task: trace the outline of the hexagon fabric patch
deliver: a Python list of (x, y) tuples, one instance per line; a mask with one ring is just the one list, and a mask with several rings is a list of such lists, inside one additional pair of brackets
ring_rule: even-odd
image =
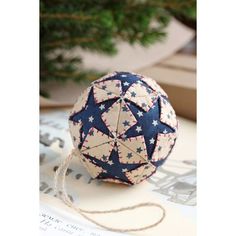
[(112, 141), (112, 138), (111, 138), (95, 128), (91, 128), (88, 133), (86, 137), (86, 138), (83, 143), (82, 148), (81, 150), (83, 151), (87, 149), (91, 149), (91, 148), (99, 146), (110, 141)]
[(71, 136), (73, 143), (74, 147), (77, 147), (78, 148), (81, 142), (81, 132), (82, 122), (77, 122), (69, 121), (69, 128), (71, 131)]
[(156, 83), (153, 79), (146, 77), (145, 77), (141, 79), (155, 91), (159, 94), (164, 96), (167, 97), (168, 97), (168, 96), (165, 91), (161, 88), (161, 86)]
[(119, 136), (123, 134), (130, 128), (134, 125), (135, 125), (137, 121), (136, 120), (135, 116), (133, 115), (125, 101), (123, 100), (124, 99), (120, 100), (120, 109), (118, 121), (117, 128), (117, 135)]
[(91, 87), (90, 87), (88, 88), (87, 88), (77, 100), (77, 101), (74, 106), (71, 112), (71, 116), (72, 115), (79, 112), (84, 108), (85, 108), (88, 98), (90, 90), (91, 90)]
[(130, 149), (122, 143), (119, 142), (118, 145), (118, 149), (119, 159), (121, 163), (128, 164), (137, 164), (146, 163), (147, 161), (142, 157), (132, 150)]
[(169, 134), (158, 134), (158, 135), (154, 152), (152, 157), (152, 161), (156, 161), (161, 160), (166, 158), (172, 149), (173, 146), (176, 138), (176, 134), (172, 133), (167, 133)]
[(155, 172), (156, 168), (156, 167), (151, 164), (145, 164), (147, 165), (143, 165), (138, 168), (131, 171), (125, 173), (128, 179), (134, 184), (140, 183), (142, 181), (147, 178)]
[(124, 144), (122, 145), (128, 148), (126, 149), (128, 149), (135, 153), (139, 156), (143, 158), (145, 161), (145, 163), (148, 159), (146, 148), (146, 146), (144, 138), (141, 134), (140, 136), (132, 137), (124, 139), (118, 139), (119, 143)]
[(85, 157), (82, 157), (82, 162), (91, 176), (94, 178), (96, 178), (99, 174), (103, 172), (103, 168), (102, 168), (98, 166), (93, 164), (90, 160)]
[(136, 83), (132, 84), (125, 94), (125, 96), (124, 97), (129, 100), (136, 104), (140, 107), (146, 111), (147, 111), (151, 108), (153, 104), (153, 100), (155, 99), (155, 95), (152, 90), (144, 86), (140, 83)]
[(168, 101), (161, 97), (160, 99), (161, 109), (161, 113), (160, 120), (164, 123), (172, 127), (172, 128), (176, 128), (177, 124), (177, 121), (175, 112), (173, 108)]

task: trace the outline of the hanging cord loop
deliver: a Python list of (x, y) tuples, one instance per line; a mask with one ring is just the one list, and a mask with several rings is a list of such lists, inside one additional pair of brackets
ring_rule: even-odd
[[(54, 191), (57, 196), (59, 191), (58, 187), (59, 181), (59, 177), (61, 177), (61, 185), (62, 191), (61, 198), (65, 204), (69, 206), (86, 219), (91, 222), (98, 226), (99, 226), (107, 230), (124, 233), (125, 232), (129, 232), (140, 231), (152, 228), (160, 224), (164, 219), (166, 215), (166, 212), (164, 208), (160, 205), (156, 203), (150, 202), (146, 202), (133, 205), (128, 207), (124, 207), (116, 209), (107, 210), (99, 211), (95, 210), (91, 211), (82, 209), (78, 207), (76, 207), (69, 197), (67, 193), (65, 183), (66, 173), (70, 163), (74, 156), (78, 155), (78, 150), (74, 149), (61, 164), (56, 171), (54, 177)], [(85, 213), (90, 214), (101, 214), (114, 213), (132, 210), (139, 208), (143, 208), (141, 207), (156, 207), (162, 210), (162, 215), (160, 219), (159, 219), (154, 223), (143, 227), (135, 228), (116, 228), (110, 227), (100, 223), (97, 221), (86, 215)]]

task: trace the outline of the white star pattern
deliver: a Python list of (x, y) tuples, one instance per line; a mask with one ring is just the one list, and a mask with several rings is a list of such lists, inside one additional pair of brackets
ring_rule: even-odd
[(167, 132), (166, 128), (163, 132), (165, 135)]
[(155, 140), (152, 138), (148, 141), (150, 141), (150, 144), (154, 144)]
[(125, 172), (129, 170), (126, 168), (121, 170), (123, 171), (121, 172)]
[(139, 111), (138, 111), (137, 115), (140, 117), (143, 116), (143, 112)]
[(152, 124), (155, 126), (159, 125), (158, 124), (157, 120), (153, 120)]
[(102, 103), (99, 107), (100, 110), (104, 110), (105, 109), (105, 105), (103, 104)]
[(123, 74), (122, 73), (121, 77), (127, 77), (127, 75)]
[(107, 162), (109, 165), (113, 165), (114, 164), (112, 160), (111, 160)]
[(129, 83), (128, 82), (124, 82), (123, 85), (125, 86), (129, 86)]
[(92, 123), (94, 119), (93, 116), (90, 116), (89, 118), (89, 122), (91, 122)]
[(137, 125), (136, 130), (138, 133), (142, 131), (141, 126), (138, 126)]

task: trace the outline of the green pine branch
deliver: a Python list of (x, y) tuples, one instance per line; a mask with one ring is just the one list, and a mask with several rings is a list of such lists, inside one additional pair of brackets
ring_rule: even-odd
[(40, 0), (40, 78), (41, 82), (52, 80), (62, 80), (60, 81), (71, 80), (78, 81), (86, 79), (92, 80), (100, 76), (102, 72), (97, 72), (92, 70), (88, 71), (83, 70), (82, 59), (79, 54), (76, 58), (67, 58), (63, 55), (63, 51), (77, 47), (91, 51), (113, 55), (117, 52), (116, 43), (120, 40), (133, 44), (138, 43), (144, 46), (147, 46), (159, 41), (163, 41), (166, 35), (165, 30), (172, 16), (181, 16), (191, 19), (195, 19), (196, 15), (196, 0), (112, 0), (94, 0), (90, 1), (84, 0), (72, 0), (68, 1), (64, 0)]

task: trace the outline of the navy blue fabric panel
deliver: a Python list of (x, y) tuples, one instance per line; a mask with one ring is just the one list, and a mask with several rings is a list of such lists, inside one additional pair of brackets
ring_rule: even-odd
[(103, 81), (114, 80), (120, 80), (122, 85), (122, 90), (124, 94), (130, 86), (134, 83), (138, 81), (140, 79), (137, 76), (132, 74), (128, 72), (117, 72), (117, 74), (116, 75), (109, 78), (107, 78)]
[(127, 183), (132, 184), (125, 175), (123, 171), (125, 169), (128, 171), (130, 171), (139, 167), (143, 165), (144, 164), (124, 164), (120, 163), (118, 153), (115, 149), (113, 149), (109, 160), (113, 162), (113, 163), (111, 166), (108, 162), (104, 162), (100, 160), (99, 160), (88, 155), (85, 156), (94, 162), (95, 164), (103, 168), (108, 173), (101, 173), (99, 176), (100, 180), (101, 179), (111, 178), (126, 182)]
[[(94, 99), (93, 90), (94, 89), (91, 89), (87, 103), (85, 108), (81, 111), (71, 116), (69, 119), (75, 122), (81, 121), (83, 125), (81, 129), (81, 131), (83, 134), (81, 142), (82, 141), (83, 142), (87, 135), (91, 127), (94, 127), (100, 131), (110, 136), (112, 136), (112, 135), (107, 127), (101, 118), (101, 114), (105, 111), (100, 109), (100, 103), (96, 104)], [(106, 110), (113, 105), (112, 104), (118, 99), (111, 99), (101, 103), (105, 106), (105, 110)]]
[[(160, 109), (159, 98), (154, 104), (152, 108), (147, 112), (144, 111), (137, 106), (132, 103), (130, 103), (129, 107), (135, 117), (137, 121), (137, 124), (132, 127), (128, 130), (127, 130), (125, 134), (127, 138), (132, 137), (138, 136), (139, 135), (143, 135), (145, 140), (148, 156), (150, 160), (152, 155), (154, 148), (156, 144), (156, 140), (158, 133), (162, 133), (164, 132), (171, 133), (175, 131), (172, 128), (165, 124), (160, 121)], [(154, 143), (150, 142), (153, 138), (155, 141)], [(137, 127), (141, 127), (141, 132), (139, 128), (139, 130)]]

